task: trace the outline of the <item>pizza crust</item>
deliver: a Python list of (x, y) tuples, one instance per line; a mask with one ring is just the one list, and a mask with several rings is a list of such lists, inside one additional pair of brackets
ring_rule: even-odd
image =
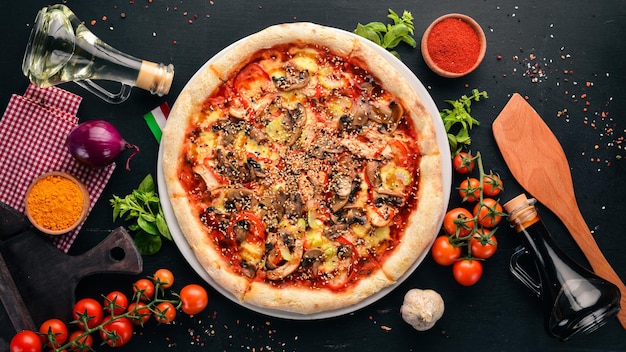
[[(205, 235), (201, 232), (199, 236), (190, 235), (186, 235), (187, 240), (196, 257), (209, 276), (219, 285), (226, 290), (234, 295), (237, 299), (242, 301), (245, 293), (249, 285), (249, 280), (238, 275), (234, 275), (229, 269), (229, 265), (223, 259), (220, 253), (215, 249), (214, 244), (209, 242), (209, 237)], [(204, 229), (198, 218), (194, 212), (188, 212), (187, 215), (181, 214), (182, 221), (179, 220), (183, 234), (197, 233)]]
[(297, 287), (282, 287), (278, 288), (261, 282), (254, 282), (250, 285), (249, 290), (244, 297), (244, 302), (267, 309), (279, 310), (302, 314), (310, 314), (335, 310), (356, 304), (385, 288), (393, 284), (395, 281), (389, 279), (382, 271), (378, 271), (364, 280), (360, 280), (357, 285), (353, 286), (341, 291), (335, 291), (323, 288), (313, 289)]
[(244, 64), (248, 62), (249, 58), (260, 49), (270, 48), (276, 45), (287, 43), (305, 43), (323, 46), (330, 48), (335, 54), (346, 57), (352, 52), (354, 46), (358, 44), (358, 39), (353, 37), (347, 36), (331, 28), (311, 23), (301, 22), (299, 23), (280, 24), (269, 27), (246, 38), (237, 43), (233, 50), (229, 50), (220, 60), (210, 65), (210, 71), (221, 79), (225, 81), (231, 77), (232, 73), (240, 70)]
[[(356, 304), (394, 283), (403, 276), (429, 247), (438, 231), (437, 227), (443, 210), (443, 190), (440, 157), (432, 119), (407, 81), (380, 55), (352, 35), (330, 28), (310, 23), (294, 23), (273, 26), (241, 40), (216, 60), (208, 63), (192, 78), (176, 100), (163, 133), (161, 144), (163, 172), (168, 194), (178, 223), (197, 260), (215, 283), (234, 295), (237, 299), (258, 307), (302, 314), (310, 314), (339, 309)], [(382, 269), (365, 278), (361, 278), (356, 285), (342, 291), (334, 291), (327, 289), (307, 289), (296, 287), (277, 287), (258, 281), (251, 281), (229, 270), (225, 260), (209, 240), (207, 231), (190, 201), (182, 184), (178, 166), (185, 159), (182, 155), (186, 136), (200, 111), (200, 106), (211, 93), (241, 69), (258, 50), (279, 44), (295, 42), (312, 44), (327, 47), (335, 54), (345, 57), (360, 58), (365, 68), (376, 77), (391, 94), (402, 99), (402, 104), (408, 111), (419, 138), (417, 142), (421, 156), (419, 166), (421, 178), (419, 187), (417, 207), (410, 217), (402, 240), (381, 265)]]
[(443, 197), (443, 190), (440, 158), (438, 154), (423, 155), (420, 164), (420, 182), (417, 196), (418, 200), (417, 208), (409, 217), (404, 236), (394, 251), (382, 265), (382, 270), (393, 280), (399, 280), (412, 266), (419, 257), (429, 249), (439, 230), (439, 217), (444, 210)]

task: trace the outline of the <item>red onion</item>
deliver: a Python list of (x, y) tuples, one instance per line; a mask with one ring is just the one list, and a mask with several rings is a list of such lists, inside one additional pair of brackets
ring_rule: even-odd
[(80, 124), (73, 129), (68, 136), (67, 141), (67, 146), (70, 152), (75, 159), (82, 163), (90, 166), (101, 167), (111, 164), (119, 155), (124, 149), (134, 149), (134, 151), (129, 157), (126, 162), (126, 169), (129, 170), (129, 165), (130, 159), (136, 155), (139, 151), (138, 147), (125, 141), (115, 127), (107, 121), (101, 120), (92, 120)]

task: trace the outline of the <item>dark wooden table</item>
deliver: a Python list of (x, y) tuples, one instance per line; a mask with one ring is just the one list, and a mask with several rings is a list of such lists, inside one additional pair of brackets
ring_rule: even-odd
[[(497, 148), (489, 126), (515, 91), (526, 97), (560, 140), (569, 159), (580, 209), (603, 252), (622, 279), (626, 279), (624, 220), (625, 179), (624, 138), (626, 131), (622, 106), (626, 100), (626, 43), (626, 3), (622, 1), (451, 1), (329, 1), (325, 0), (277, 1), (169, 1), (157, 0), (69, 1), (64, 2), (104, 41), (122, 51), (147, 60), (175, 64), (176, 73), (170, 95), (160, 98), (135, 88), (129, 100), (119, 105), (108, 105), (70, 82), (60, 86), (84, 97), (79, 113), (80, 120), (105, 119), (114, 124), (128, 141), (140, 146), (142, 152), (133, 160), (131, 172), (118, 167), (69, 253), (79, 254), (94, 246), (123, 221), (113, 222), (108, 198), (129, 193), (149, 173), (156, 177), (158, 146), (141, 116), (166, 100), (171, 106), (187, 81), (205, 61), (234, 41), (278, 22), (310, 21), (352, 31), (358, 22), (385, 21), (389, 6), (398, 13), (405, 9), (414, 13), (417, 41), (428, 24), (438, 16), (453, 12), (467, 13), (479, 22), (487, 35), (488, 47), (484, 62), (475, 73), (460, 79), (442, 79), (431, 72), (424, 63), (418, 50), (403, 45), (398, 49), (403, 61), (424, 84), (440, 109), (447, 107), (445, 99), (455, 99), (475, 88), (489, 92), (489, 100), (472, 105), (472, 113), (482, 124), (472, 131), (472, 150), (482, 152), (485, 167), (499, 173), (507, 186), (503, 199), (509, 199), (523, 191), (511, 176)], [(275, 351), (360, 350), (421, 351), (499, 350), (626, 351), (626, 333), (615, 319), (594, 333), (563, 344), (544, 332), (541, 303), (508, 272), (509, 256), (520, 242), (515, 233), (505, 225), (498, 230), (499, 252), (486, 263), (482, 280), (473, 287), (462, 287), (455, 283), (448, 268), (436, 265), (430, 257), (396, 290), (372, 305), (345, 316), (316, 321), (292, 321), (266, 316), (240, 307), (209, 287), (210, 305), (204, 313), (192, 318), (180, 316), (172, 326), (150, 323), (138, 331), (124, 351), (148, 350)], [(0, 105), (6, 106), (11, 94), (22, 94), (29, 83), (20, 71), (22, 56), (35, 14), (47, 1), (10, 1), (4, 4), (0, 23), (3, 34), (0, 79)], [(405, 292), (412, 288), (433, 288), (442, 295), (447, 306), (443, 318), (430, 331), (418, 332), (402, 321), (399, 311)], [(173, 243), (166, 243), (158, 254), (144, 257), (144, 275), (149, 275), (162, 266), (174, 271), (178, 284), (202, 282)], [(100, 275), (86, 279), (78, 286), (77, 297), (98, 296), (114, 289), (126, 290), (138, 276)], [(588, 265), (559, 220), (545, 209), (539, 208), (551, 232), (570, 256)], [(9, 322), (2, 316), (0, 345), (7, 346), (12, 333)], [(459, 204), (459, 198), (453, 193), (450, 204)]]

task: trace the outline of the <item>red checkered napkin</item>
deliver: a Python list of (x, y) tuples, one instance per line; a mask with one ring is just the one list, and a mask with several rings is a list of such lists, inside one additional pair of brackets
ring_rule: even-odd
[[(44, 173), (52, 171), (64, 171), (74, 176), (86, 185), (90, 195), (90, 211), (95, 204), (116, 167), (114, 163), (104, 168), (92, 168), (79, 163), (70, 154), (65, 144), (67, 136), (79, 121), (76, 115), (82, 98), (72, 93), (56, 87), (42, 89), (31, 84), (23, 96), (16, 95), (12, 96), (0, 122), (0, 200), (21, 212), (25, 210), (24, 201), (26, 192), (33, 179)], [(82, 223), (77, 229), (65, 235), (52, 237), (52, 242), (61, 250), (67, 253), (82, 226)]]

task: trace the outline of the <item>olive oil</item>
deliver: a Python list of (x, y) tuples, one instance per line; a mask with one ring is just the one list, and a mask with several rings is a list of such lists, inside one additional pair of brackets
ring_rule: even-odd
[(43, 8), (38, 14), (27, 47), (22, 66), (23, 73), (35, 84), (41, 87), (47, 87), (70, 81), (82, 82), (81, 86), (104, 98), (115, 96), (94, 83), (90, 80), (105, 80), (118, 82), (127, 87), (134, 86), (148, 90), (154, 94), (162, 95), (168, 93), (173, 77), (173, 65), (166, 66), (139, 59), (119, 51), (106, 44), (91, 32), (87, 28), (68, 7), (59, 4)]

